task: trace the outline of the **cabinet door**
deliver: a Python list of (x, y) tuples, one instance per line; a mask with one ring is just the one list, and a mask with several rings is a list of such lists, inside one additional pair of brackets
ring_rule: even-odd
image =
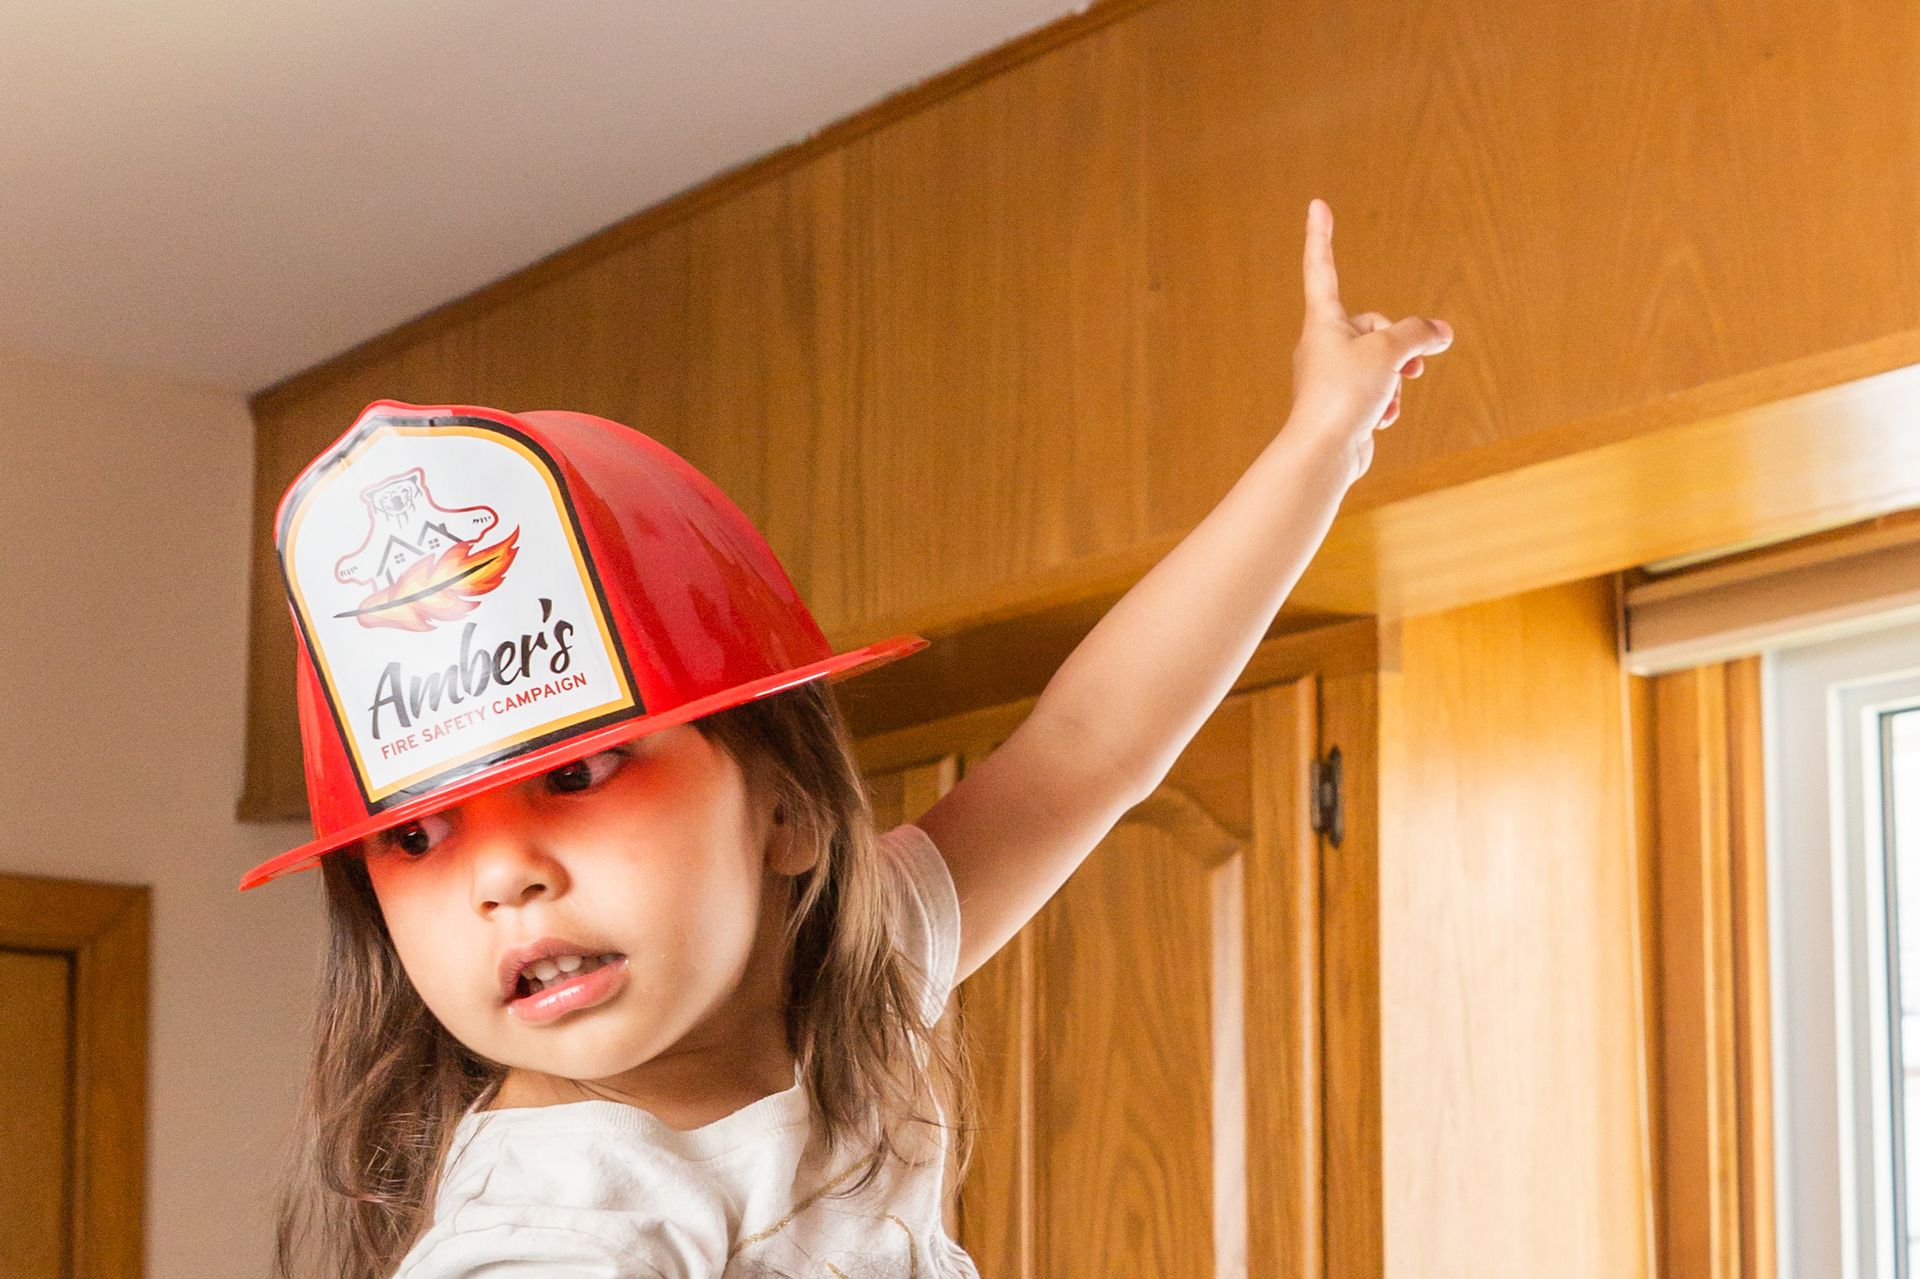
[(975, 1071), (974, 1148), (960, 1203), (960, 1236), (987, 1279), (1080, 1275), (1222, 1277), (1261, 1274), (1305, 1275), (1319, 1272), (1320, 1215), (1318, 851), (1306, 819), (1306, 782), (1317, 739), (1316, 686), (1306, 681), (1233, 697), (1217, 712), (1154, 795), (1129, 813), (1041, 914), (961, 989), (961, 1010)]
[(72, 964), (66, 955), (0, 949), (0, 984), (9, 994), (0, 1005), (0, 1088), (5, 1088), (6, 1102), (0, 1116), (0, 1252), (0, 1272), (12, 1279), (60, 1279), (69, 1272), (67, 1205), (70, 1192), (71, 1018)]
[(147, 1015), (147, 888), (0, 874), (0, 980), (8, 994), (0, 1010), (0, 1087), (6, 1098), (0, 1117), (0, 1276), (10, 1279), (85, 1275), (86, 1279), (137, 1279), (141, 1275)]

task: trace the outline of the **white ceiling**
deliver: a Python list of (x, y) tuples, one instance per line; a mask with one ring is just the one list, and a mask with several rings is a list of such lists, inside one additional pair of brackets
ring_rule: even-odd
[(59, 0), (0, 2), (0, 345), (151, 370), (243, 391), (254, 390), (552, 252), (606, 225), (1080, 6), (1072, 0)]

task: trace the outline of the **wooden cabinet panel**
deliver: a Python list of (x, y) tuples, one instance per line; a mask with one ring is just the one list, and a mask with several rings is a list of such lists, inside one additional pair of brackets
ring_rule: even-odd
[(1610, 1279), (1649, 1274), (1652, 1248), (1638, 865), (1627, 779), (1627, 722), (1609, 582), (1577, 583), (1404, 623), (1400, 673), (1381, 676), (1379, 938), (1386, 1272), (1396, 1279), (1444, 1277)]
[[(1188, 1247), (1206, 1247), (1233, 1274), (1240, 1256), (1249, 1272), (1298, 1279), (1325, 1274), (1329, 1250), (1344, 1276), (1367, 1276), (1363, 1259), (1380, 1255), (1378, 1035), (1369, 1019), (1377, 1009), (1373, 817), (1357, 810), (1329, 885), (1342, 896), (1328, 950), (1322, 946), (1322, 847), (1309, 825), (1309, 766), (1320, 738), (1320, 683), (1336, 689), (1330, 719), (1344, 745), (1352, 803), (1374, 803), (1371, 712), (1383, 637), (1370, 618), (1268, 640), (1256, 653), (1228, 700), (1176, 763), (1162, 794), (1131, 816), (1147, 824), (1147, 839), (1200, 829), (1199, 847), (1236, 844), (1243, 852), (1203, 854), (1230, 869), (1208, 875), (1207, 936), (1186, 945), (1179, 980), (1204, 999), (1210, 1058), (1196, 1069), (1184, 1112), (1206, 1115), (1209, 1141), (1199, 1166), (1216, 1190), (1244, 1180), (1244, 1212), (1215, 1213), (1185, 1230)], [(1056, 1254), (1052, 1272), (1040, 1267), (1049, 1222), (1036, 1190), (1047, 1154), (1041, 1051), (1045, 917), (1023, 931), (967, 982), (961, 993), (975, 1095), (969, 1114), (972, 1149), (955, 1232), (989, 1279), (1073, 1272)], [(1029, 698), (881, 733), (859, 743), (882, 825), (908, 813), (910, 789), (925, 795), (946, 751), (978, 759), (1016, 728), (1033, 704)], [(1323, 1047), (1322, 965), (1340, 979), (1339, 1016)], [(1323, 1134), (1331, 1128), (1347, 1142), (1337, 1168), (1322, 1166)], [(1328, 1250), (1322, 1204), (1338, 1204), (1338, 1234)], [(1323, 1119), (1323, 1095), (1351, 1112), (1330, 1126)], [(1239, 1079), (1213, 1067), (1244, 1059)], [(1181, 1012), (1190, 1043), (1198, 1010)]]
[[(1130, 812), (1033, 923), (962, 988), (962, 1006), (976, 1080), (975, 1145), (961, 1201), (961, 1238), (987, 1279), (1114, 1274), (1144, 1276), (1317, 1276), (1324, 1272), (1323, 1197), (1338, 1197), (1348, 1215), (1378, 1233), (1377, 1167), (1356, 1186), (1329, 1181), (1322, 1157), (1322, 1090), (1329, 1071), (1341, 1078), (1343, 1104), (1374, 1107), (1376, 1118), (1345, 1122), (1339, 1130), (1377, 1133), (1377, 1054), (1327, 1065), (1321, 1040), (1320, 842), (1308, 827), (1306, 780), (1319, 732), (1315, 679), (1232, 697), (1212, 718), (1153, 797)], [(1358, 1007), (1371, 1007), (1369, 973), (1345, 966)]]
[(8, 1279), (63, 1279), (69, 1272), (68, 1202), (71, 1195), (71, 963), (65, 955), (0, 950), (0, 1036), (0, 1153), (0, 1253)]
[[(1215, 1056), (1215, 951), (1239, 939), (1215, 905), (1217, 894), (1237, 913), (1238, 891), (1215, 892), (1216, 876), (1237, 887), (1241, 845), (1175, 789), (1162, 792), (1151, 816), (1135, 815), (1123, 821), (1041, 915), (1039, 923), (1034, 1143), (1037, 1148), (1038, 1273), (1048, 1275), (1182, 1276), (1237, 1273), (1233, 1267), (1214, 1268), (1216, 1217), (1239, 1218), (1239, 1274), (1244, 1274), (1244, 1171), (1215, 1186), (1215, 1093), (1222, 1072), (1239, 1088), (1243, 1071)], [(1244, 1129), (1232, 1142), (1244, 1152)]]
[[(1285, 411), (1288, 351), (1299, 320), (1298, 225), (1308, 197), (1325, 194), (1340, 212), (1346, 288), (1365, 307), (1447, 314), (1463, 337), (1445, 376), (1419, 390), (1421, 426), (1383, 439), (1379, 467), (1388, 474), (1707, 383), (1920, 327), (1920, 258), (1908, 232), (1920, 202), (1914, 86), (1901, 52), (1920, 35), (1920, 15), (1896, 0), (1844, 0), (1819, 24), (1782, 0), (1740, 0), (1709, 12), (1646, 0), (1592, 7), (1543, 0), (1283, 5), (1264, 0), (1128, 0), (1060, 25), (778, 156), (618, 226), (517, 277), (262, 395), (260, 414), (320, 445), (375, 395), (606, 412), (694, 452), (758, 519), (780, 525), (768, 503), (855, 500), (871, 516), (908, 498), (916, 472), (936, 471), (1007, 519), (985, 540), (1029, 564), (1190, 522), (1215, 498)], [(796, 475), (776, 475), (768, 445), (789, 432), (828, 446)], [(888, 522), (860, 521), (844, 530), (886, 558)], [(839, 592), (814, 591), (837, 625)], [(943, 573), (1003, 568), (948, 561)]]

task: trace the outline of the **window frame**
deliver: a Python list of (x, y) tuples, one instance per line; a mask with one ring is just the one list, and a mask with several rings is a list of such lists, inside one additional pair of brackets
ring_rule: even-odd
[(1881, 764), (1881, 715), (1920, 706), (1920, 626), (1905, 625), (1770, 653), (1763, 663), (1775, 1073), (1776, 1183), (1781, 1276), (1838, 1274), (1845, 1279), (1907, 1279), (1898, 1245), (1893, 979)]

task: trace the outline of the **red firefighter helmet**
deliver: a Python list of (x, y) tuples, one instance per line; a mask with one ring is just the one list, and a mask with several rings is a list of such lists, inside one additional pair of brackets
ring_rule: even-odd
[(666, 447), (620, 424), (572, 412), (509, 413), (464, 406), (418, 407), (382, 400), (301, 473), (277, 509), (275, 541), (296, 627), (298, 707), (315, 840), (254, 868), (241, 889), (317, 864), (319, 856), (464, 800), (653, 732), (823, 677), (849, 674), (912, 653), (925, 642), (907, 635), (836, 656), (759, 532), (714, 485)]

